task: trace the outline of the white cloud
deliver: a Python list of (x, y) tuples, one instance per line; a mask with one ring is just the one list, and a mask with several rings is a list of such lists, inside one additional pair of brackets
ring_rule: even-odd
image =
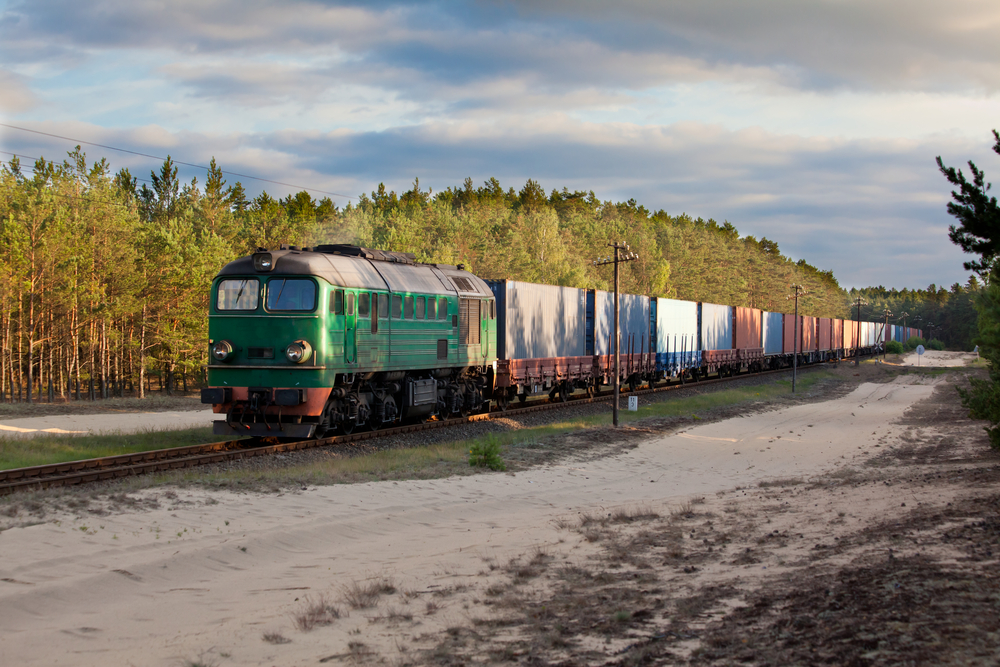
[(19, 113), (27, 111), (35, 107), (37, 103), (37, 99), (22, 76), (0, 67), (0, 113)]

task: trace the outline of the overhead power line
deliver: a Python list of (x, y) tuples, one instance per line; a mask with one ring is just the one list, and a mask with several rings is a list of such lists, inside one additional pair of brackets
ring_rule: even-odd
[[(158, 160), (163, 161), (167, 158), (140, 152), (92, 142), (7, 124), (0, 122), (0, 126), (12, 129), (87, 145)], [(243, 178), (310, 191), (331, 196), (341, 197), (351, 200), (355, 198), (346, 195), (278, 181), (224, 170), (218, 170), (222, 173), (232, 176)], [(177, 160), (172, 160), (176, 164), (207, 170), (207, 166), (190, 163)]]

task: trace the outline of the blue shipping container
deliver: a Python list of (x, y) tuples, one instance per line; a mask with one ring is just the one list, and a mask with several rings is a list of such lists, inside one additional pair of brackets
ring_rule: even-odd
[(783, 350), (783, 313), (774, 313), (765, 311), (762, 315), (763, 345), (765, 355), (773, 355), (782, 354)]

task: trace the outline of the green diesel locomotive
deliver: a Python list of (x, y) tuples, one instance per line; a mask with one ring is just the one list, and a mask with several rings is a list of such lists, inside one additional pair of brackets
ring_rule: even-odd
[(348, 433), (361, 426), (376, 429), (394, 422), (474, 412), (489, 407), (496, 370), (496, 303), (490, 288), (480, 279), (460, 266), (418, 263), (411, 253), (396, 253), (345, 245), (321, 245), (310, 249), (284, 245), (278, 250), (264, 249), (226, 265), (213, 281), (209, 317), (208, 389), (202, 390), (202, 403), (210, 403), (223, 418), (214, 422), (215, 434), (298, 438), (321, 437), (331, 432)]

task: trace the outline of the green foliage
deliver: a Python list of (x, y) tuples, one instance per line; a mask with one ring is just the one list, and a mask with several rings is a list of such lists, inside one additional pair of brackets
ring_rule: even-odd
[(830, 272), (782, 256), (775, 241), (742, 236), (732, 223), (650, 211), (636, 202), (600, 201), (593, 192), (546, 190), (531, 179), (518, 191), (492, 178), (476, 189), (469, 178), (462, 186), (431, 194), (417, 180), (401, 196), (383, 186), (343, 209), (303, 191), (280, 199), (263, 192), (251, 200), (240, 182), (230, 186), (213, 158), (201, 185), (197, 177), (182, 183), (177, 165), (169, 156), (144, 186), (125, 168), (112, 176), (104, 159), (90, 164), (78, 148), (61, 163), (38, 159), (28, 177), (16, 158), (0, 169), (0, 363), (0, 398), (31, 388), (36, 394), (50, 382), (58, 396), (65, 396), (67, 382), (128, 383), (139, 392), (149, 374), (157, 374), (172, 388), (176, 377), (199, 378), (206, 354), (208, 287), (213, 276), (225, 263), (265, 246), (349, 243), (414, 253), (419, 261), (464, 265), (481, 276), (589, 288), (612, 289), (613, 273), (592, 261), (609, 254), (608, 243), (627, 242), (640, 258), (622, 265), (621, 288), (626, 292), (786, 311), (788, 284), (796, 281), (807, 288), (801, 309), (818, 316), (846, 316), (846, 295)]
[(921, 345), (925, 345), (925, 341), (923, 338), (916, 336), (911, 336), (906, 342), (906, 348), (910, 350), (914, 350), (917, 346)]
[[(861, 319), (884, 323), (884, 313), (887, 308), (891, 313), (889, 324), (904, 325), (921, 329), (927, 336), (938, 338), (948, 349), (970, 350), (974, 347), (973, 339), (976, 335), (977, 312), (975, 306), (977, 296), (982, 287), (980, 281), (971, 276), (966, 285), (955, 283), (948, 289), (931, 284), (925, 289), (887, 289), (881, 286), (850, 290), (849, 298), (853, 302), (858, 296), (867, 302), (861, 309)], [(856, 309), (851, 308), (852, 319), (856, 319)]]
[[(938, 166), (949, 182), (960, 189), (951, 193), (954, 200), (947, 205), (948, 212), (958, 220), (960, 224), (949, 228), (949, 238), (966, 252), (980, 255), (979, 260), (965, 263), (965, 268), (974, 270), (986, 278), (986, 286), (978, 293), (975, 304), (978, 315), (977, 328), (979, 333), (974, 342), (978, 343), (981, 358), (986, 360), (988, 368), (988, 379), (970, 378), (970, 389), (957, 389), (971, 417), (988, 421), (990, 425), (984, 428), (989, 437), (992, 448), (1000, 450), (1000, 272), (995, 260), (1000, 252), (1000, 208), (995, 197), (987, 197), (990, 186), (985, 180), (985, 174), (970, 161), (969, 166), (974, 179), (968, 182), (961, 171), (946, 167), (938, 156)], [(1000, 134), (994, 129), (994, 152), (1000, 154)]]
[(469, 465), (473, 467), (484, 467), (496, 471), (502, 471), (506, 470), (506, 465), (501, 457), (501, 444), (495, 435), (490, 434), (472, 444), (469, 451)]
[(621, 266), (622, 291), (675, 298), (755, 307), (780, 312), (792, 309), (786, 298), (789, 282), (803, 283), (808, 292), (802, 307), (816, 315), (845, 317), (845, 294), (831, 273), (782, 256), (775, 241), (741, 236), (732, 224), (649, 211), (635, 202), (602, 202), (591, 192), (554, 190), (547, 197), (541, 185), (531, 180), (518, 192), (491, 179), (477, 189), (469, 178), (461, 187), (449, 188), (432, 196), (414, 180), (413, 188), (399, 195), (380, 184), (377, 190), (361, 197), (357, 207), (349, 207), (317, 225), (310, 234), (310, 243), (355, 242), (368, 246), (415, 253), (420, 261), (461, 264), (485, 278), (504, 278), (588, 288), (611, 289), (613, 276), (607, 267), (595, 267), (592, 260), (609, 255), (608, 244), (619, 240), (629, 244), (640, 259)]
[(904, 351), (904, 347), (902, 343), (894, 340), (891, 340), (886, 343), (886, 352), (890, 354), (902, 354)]
[(937, 339), (931, 339), (926, 346), (928, 349), (940, 351), (944, 350), (944, 343)]
[[(991, 273), (1000, 250), (1000, 209), (996, 198), (988, 195), (990, 184), (986, 182), (985, 173), (972, 162), (967, 162), (973, 179), (968, 181), (962, 171), (946, 167), (939, 155), (937, 161), (940, 171), (951, 184), (957, 187), (958, 191), (952, 191), (953, 201), (947, 204), (947, 211), (959, 221), (959, 225), (950, 225), (949, 238), (967, 253), (980, 255), (979, 260), (963, 263), (966, 269), (973, 270), (985, 277)], [(993, 129), (995, 142), (992, 150), (1000, 156), (1000, 133)]]

